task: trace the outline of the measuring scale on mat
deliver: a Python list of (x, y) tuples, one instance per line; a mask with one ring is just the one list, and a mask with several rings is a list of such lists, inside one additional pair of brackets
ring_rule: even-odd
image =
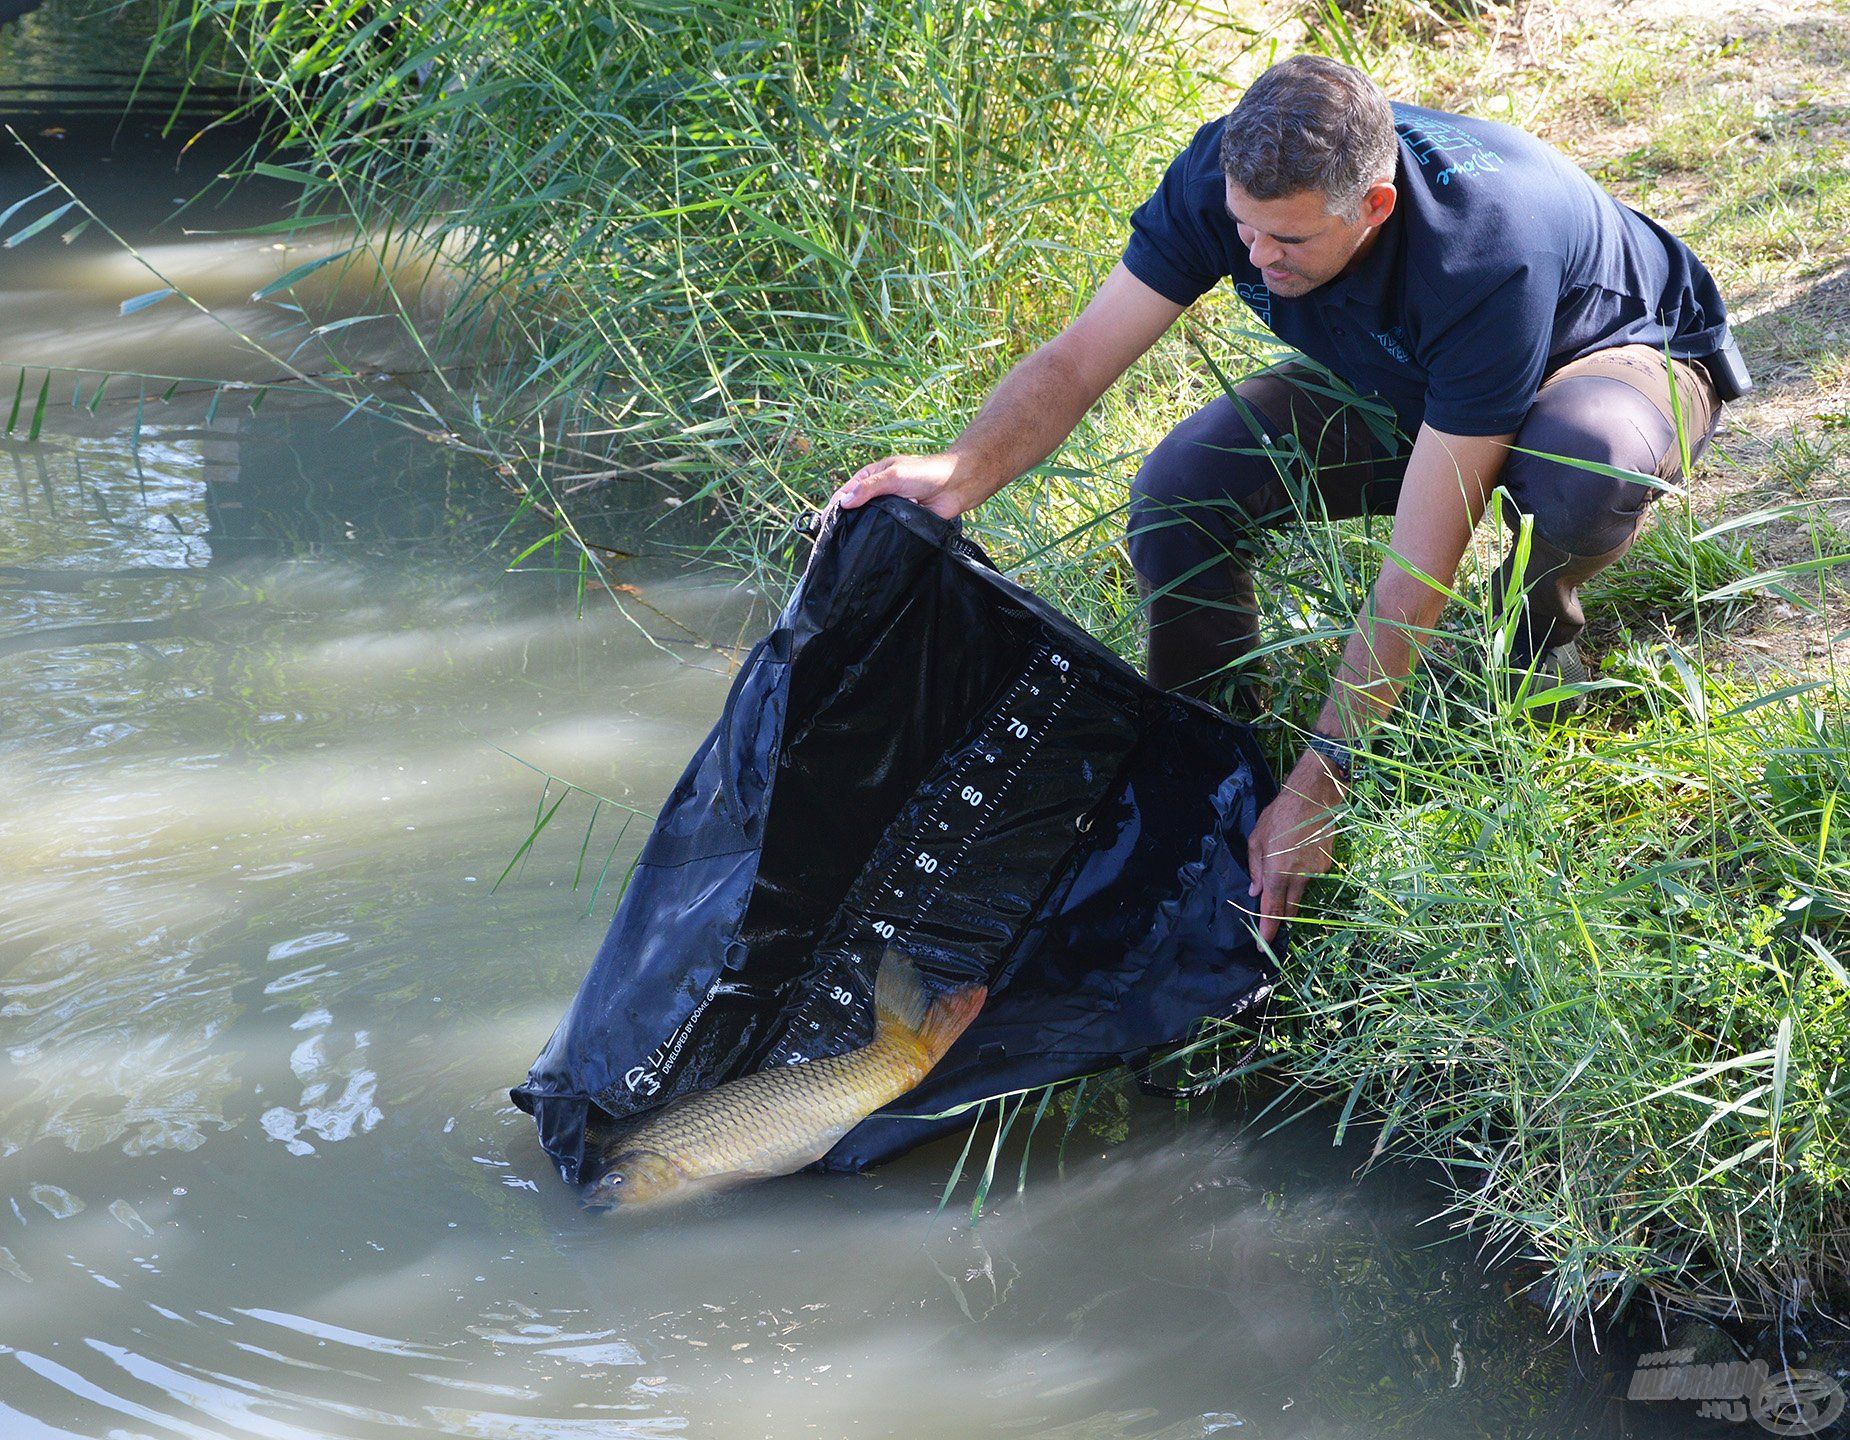
[[(1073, 804), (1051, 791), (1073, 790), (1080, 805), (1108, 779), (1059, 742), (1062, 718), (1076, 708), (1093, 709), (1073, 658), (1042, 642), (974, 736), (955, 751), (903, 809), (851, 890), (818, 952), (817, 981), (765, 1063), (794, 1065), (871, 1037), (871, 982), (885, 953), (944, 953), (992, 964), (1013, 939), (1025, 916), (998, 906), (1020, 907), (1024, 883), (1041, 879), (1074, 842)], [(1026, 780), (1050, 822), (1010, 824), (1006, 845), (995, 843), (998, 817)]]

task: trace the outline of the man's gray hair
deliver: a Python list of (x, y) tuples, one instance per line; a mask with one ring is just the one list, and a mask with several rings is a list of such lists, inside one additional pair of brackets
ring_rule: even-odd
[(1271, 66), (1249, 87), (1227, 119), (1219, 155), (1223, 172), (1242, 190), (1257, 200), (1279, 199), (1307, 191), (1323, 192), (1328, 214), (1354, 216), (1369, 185), (1396, 175), (1397, 145), (1392, 112), (1384, 93), (1359, 69), (1323, 57), (1300, 54)]

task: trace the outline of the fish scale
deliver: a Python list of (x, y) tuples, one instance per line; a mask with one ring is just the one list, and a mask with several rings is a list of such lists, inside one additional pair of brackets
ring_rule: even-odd
[(925, 1065), (904, 1065), (896, 1053), (888, 1060), (879, 1041), (860, 1051), (748, 1077), (677, 1103), (650, 1130), (649, 1143), (680, 1153), (722, 1152), (730, 1169), (746, 1155), (785, 1146), (800, 1132), (790, 1121), (793, 1110), (818, 1118), (816, 1111), (839, 1110), (842, 1123), (850, 1124), (862, 1117), (856, 1096), (868, 1085), (888, 1081), (902, 1093), (924, 1075)]

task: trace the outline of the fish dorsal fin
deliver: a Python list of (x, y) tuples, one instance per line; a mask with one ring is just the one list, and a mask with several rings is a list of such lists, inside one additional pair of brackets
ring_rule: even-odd
[(884, 952), (875, 978), (874, 1001), (877, 1028), (882, 1030), (895, 1025), (910, 1033), (916, 1033), (923, 1024), (931, 1001), (917, 969), (908, 958), (896, 950), (889, 949)]

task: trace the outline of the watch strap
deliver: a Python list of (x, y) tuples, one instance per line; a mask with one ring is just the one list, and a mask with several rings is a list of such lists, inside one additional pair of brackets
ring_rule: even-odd
[(1322, 758), (1346, 780), (1352, 775), (1355, 752), (1353, 746), (1343, 739), (1312, 730), (1308, 738), (1307, 748)]

